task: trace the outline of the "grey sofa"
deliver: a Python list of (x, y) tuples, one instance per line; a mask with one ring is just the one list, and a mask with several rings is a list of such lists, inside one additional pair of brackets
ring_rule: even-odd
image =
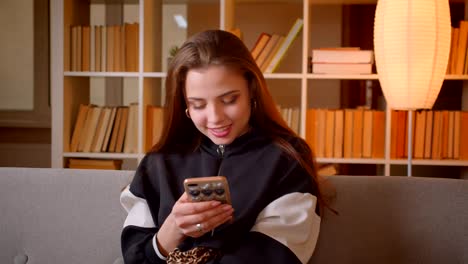
[[(329, 182), (336, 187), (337, 197), (332, 207), (339, 211), (339, 216), (327, 211), (323, 216), (320, 237), (315, 251), (310, 263), (468, 263), (468, 181), (430, 178), (342, 176), (328, 177)], [(122, 263), (120, 256), (120, 232), (126, 214), (119, 204), (119, 192), (131, 179), (133, 172), (127, 171), (72, 170), (54, 169), (0, 168), (0, 263), (22, 263), (45, 264)]]

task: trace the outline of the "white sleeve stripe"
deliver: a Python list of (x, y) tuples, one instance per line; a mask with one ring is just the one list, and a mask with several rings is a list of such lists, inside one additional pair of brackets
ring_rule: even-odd
[(321, 218), (315, 213), (317, 198), (311, 194), (297, 193), (298, 192), (285, 195), (277, 199), (264, 208), (257, 218), (256, 222), (251, 231), (260, 232), (278, 241), (287, 247), (299, 258), (302, 263), (307, 263), (312, 255), (316, 245), (318, 237)]
[(140, 227), (151, 228), (155, 227), (155, 225), (147, 203), (145, 199), (140, 198), (136, 196), (130, 191), (128, 186), (120, 195), (120, 201), (122, 205), (128, 214), (126, 219), (124, 223), (124, 227), (131, 225)]
[(152, 240), (153, 247), (158, 257), (162, 260), (167, 260), (167, 258), (163, 256), (159, 249), (158, 245), (157, 247), (156, 236), (158, 234), (154, 235), (153, 239)]

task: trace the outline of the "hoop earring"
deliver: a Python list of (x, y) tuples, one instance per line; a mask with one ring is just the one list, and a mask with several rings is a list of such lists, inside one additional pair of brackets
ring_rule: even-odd
[(257, 102), (254, 100), (252, 100), (252, 110), (255, 110), (257, 106)]
[(190, 114), (188, 109), (189, 108), (185, 109), (185, 113), (188, 118), (190, 119)]

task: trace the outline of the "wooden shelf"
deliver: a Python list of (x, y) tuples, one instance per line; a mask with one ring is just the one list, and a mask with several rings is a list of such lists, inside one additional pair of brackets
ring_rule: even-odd
[(64, 76), (77, 77), (136, 77), (140, 76), (138, 72), (78, 72), (66, 71), (65, 73), (64, 71)]
[[(377, 0), (200, 0), (165, 0), (161, 1), (117, 0), (72, 0), (68, 1), (52, 0), (50, 4), (51, 8), (51, 83), (52, 111), (57, 114), (52, 118), (52, 167), (63, 167), (64, 158), (129, 159), (134, 159), (138, 162), (144, 157), (145, 133), (145, 120), (144, 105), (162, 105), (165, 94), (164, 83), (160, 80), (167, 77), (167, 73), (163, 71), (167, 54), (162, 26), (163, 18), (162, 14), (163, 4), (185, 4), (190, 5), (191, 14), (187, 14), (188, 24), (192, 27), (185, 33), (189, 36), (198, 31), (219, 26), (220, 30), (238, 26), (249, 49), (261, 32), (287, 34), (291, 23), (300, 16), (304, 21), (303, 28), (281, 62), (275, 73), (266, 73), (262, 76), (267, 80), (271, 92), (280, 105), (299, 107), (300, 114), (299, 121), (301, 130), (299, 134), (304, 138), (306, 134), (306, 110), (317, 105), (333, 109), (339, 108), (339, 98), (329, 98), (339, 94), (341, 88), (338, 80), (378, 80), (378, 74), (318, 74), (308, 73), (307, 60), (311, 49), (318, 45), (342, 45), (342, 4), (376, 4)], [(70, 53), (69, 25), (89, 25), (94, 23), (91, 18), (91, 4), (139, 5), (137, 14), (132, 14), (131, 21), (139, 23), (138, 72), (85, 72), (69, 71)], [(77, 115), (79, 104), (90, 104), (92, 95), (99, 94), (92, 89), (104, 83), (106, 103), (114, 97), (107, 92), (119, 94), (127, 84), (133, 88), (125, 90), (139, 104), (138, 119), (138, 153), (94, 153), (70, 152), (68, 147)], [(360, 158), (317, 158), (318, 163), (383, 165), (385, 175), (390, 175), (390, 166), (395, 165), (406, 165), (408, 160), (383, 158), (376, 159)], [(468, 161), (454, 160), (413, 160), (412, 165), (429, 166), (453, 166), (468, 167)], [(464, 93), (468, 92), (468, 75), (446, 75), (445, 80), (464, 81)], [(328, 83), (323, 87), (311, 84), (310, 80), (337, 80)], [(110, 25), (115, 15), (111, 10), (102, 21)], [(391, 131), (391, 122), (386, 122), (385, 127), (386, 140), (390, 138)], [(220, 16), (216, 19), (207, 19), (199, 10)], [(467, 110), (467, 97), (463, 94), (462, 110)], [(468, 0), (451, 0), (450, 2), (468, 3)], [(325, 41), (317, 43), (317, 36), (323, 37)], [(99, 79), (91, 81), (93, 77), (106, 78), (105, 82)], [(114, 90), (114, 82), (118, 84), (126, 82)], [(89, 77), (87, 78), (65, 78), (67, 77)], [(137, 9), (131, 5), (132, 12)], [(117, 78), (129, 78), (122, 81)], [(386, 145), (388, 153), (390, 147)]]
[(92, 153), (84, 152), (65, 152), (64, 151), (63, 156), (69, 158), (89, 158), (110, 159), (136, 159), (140, 158), (143, 154), (133, 153)]
[[(411, 163), (413, 165), (437, 166), (460, 166), (465, 167), (463, 166), (468, 166), (468, 160), (441, 160), (421, 159), (413, 159)], [(400, 159), (396, 160), (390, 160), (390, 164), (395, 165), (406, 165), (408, 164), (408, 160), (404, 159)]]
[(346, 164), (385, 164), (385, 159), (374, 159), (356, 158), (316, 158), (317, 162), (320, 163), (327, 163)]
[(302, 79), (303, 75), (299, 73), (267, 73), (263, 74), (265, 79)]
[(307, 78), (310, 79), (335, 79), (344, 80), (342, 79), (351, 80), (378, 80), (378, 75), (376, 74), (370, 74), (354, 75), (346, 74), (348, 75), (338, 74), (317, 74), (309, 73), (311, 74), (307, 74)]

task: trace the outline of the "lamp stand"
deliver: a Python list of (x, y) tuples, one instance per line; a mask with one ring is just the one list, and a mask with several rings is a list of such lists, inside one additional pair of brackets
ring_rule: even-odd
[(408, 151), (407, 156), (408, 160), (407, 169), (407, 176), (410, 177), (412, 176), (412, 135), (412, 129), (413, 121), (412, 123), (413, 115), (413, 110), (409, 110), (408, 113), (408, 136), (407, 149)]

